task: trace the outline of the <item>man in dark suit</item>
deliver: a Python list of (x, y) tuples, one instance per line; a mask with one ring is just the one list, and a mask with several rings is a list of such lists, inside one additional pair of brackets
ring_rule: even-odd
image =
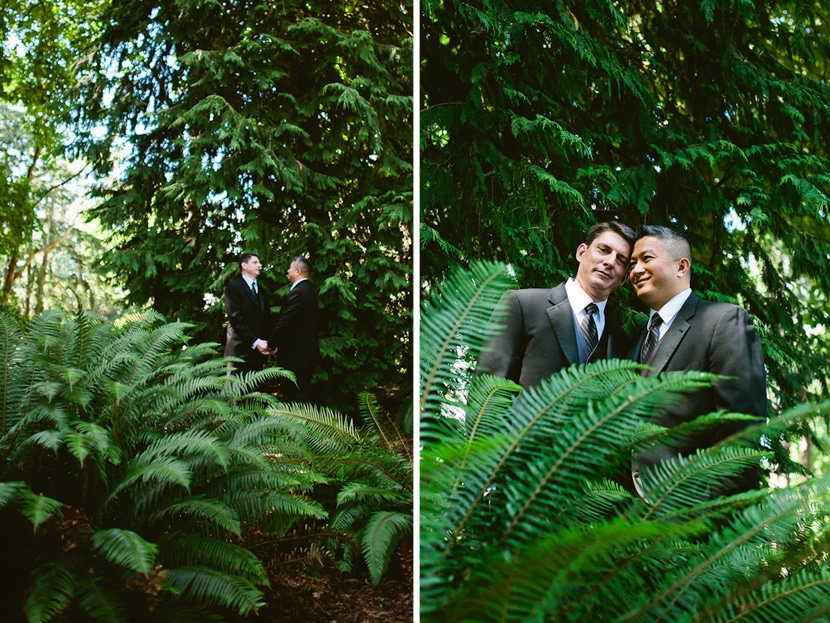
[(315, 290), (309, 280), (310, 265), (307, 259), (298, 256), (293, 259), (287, 271), (287, 278), (291, 284), (291, 288), (280, 310), (278, 318), (270, 337), (270, 341), (277, 355), (279, 365), (295, 374), (296, 386), (288, 384), (285, 399), (291, 402), (313, 402), (311, 394), (311, 379), (320, 359), (319, 348), (318, 325), (319, 310)]
[(259, 258), (256, 254), (246, 253), (240, 257), (241, 276), (228, 284), (224, 296), (224, 302), (228, 320), (224, 355), (243, 358), (243, 362), (234, 364), (234, 368), (237, 373), (262, 369), (266, 360), (270, 345), (263, 337), (271, 323), (271, 315), (267, 292), (261, 286), (257, 280), (260, 274), (262, 266)]
[(591, 228), (585, 241), (576, 249), (577, 275), (551, 289), (525, 289), (509, 291), (502, 298), (501, 309), (506, 311), (506, 325), (499, 335), (485, 344), (477, 366), (477, 373), (486, 373), (515, 381), (524, 388), (533, 387), (563, 368), (573, 364), (594, 362), (599, 359), (624, 356), (626, 340), (620, 329), (615, 310), (607, 305), (609, 296), (625, 279), (635, 232), (625, 225), (613, 221), (598, 224)]
[[(705, 371), (728, 377), (684, 396), (678, 404), (656, 412), (652, 418), (653, 423), (669, 428), (719, 410), (755, 415), (761, 420), (767, 415), (764, 361), (759, 336), (746, 311), (737, 305), (702, 300), (691, 290), (692, 256), (689, 242), (676, 232), (666, 227), (646, 226), (638, 229), (630, 266), (629, 279), (639, 299), (651, 309), (649, 323), (629, 353), (629, 358), (651, 366), (644, 374), (650, 377), (664, 371)], [(637, 455), (634, 464), (635, 486), (643, 472), (664, 461), (694, 452), (697, 448), (710, 446), (751, 424), (751, 422), (736, 422), (713, 429), (694, 437), (677, 440), (677, 446), (652, 448)], [(722, 491), (746, 490), (758, 484), (757, 470), (749, 470), (741, 482), (723, 483)]]

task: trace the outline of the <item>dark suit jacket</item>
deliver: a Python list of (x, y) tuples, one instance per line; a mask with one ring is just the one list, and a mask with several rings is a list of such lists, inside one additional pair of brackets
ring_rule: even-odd
[[(564, 282), (552, 289), (526, 289), (507, 291), (499, 304), (506, 306), (506, 326), (498, 336), (485, 344), (477, 365), (477, 372), (490, 374), (511, 380), (526, 388), (535, 386), (563, 368), (579, 362), (577, 339), (572, 309), (567, 298)], [(605, 329), (589, 362), (605, 358), (624, 357), (626, 340), (619, 327), (616, 312), (609, 301), (605, 309)]]
[(267, 328), (271, 326), (271, 314), (267, 291), (262, 286), (258, 279), (259, 302), (241, 275), (227, 286), (224, 297), (224, 302), (229, 321), (228, 322), (224, 355), (244, 358), (248, 365), (261, 368), (267, 358), (251, 347), (257, 339), (266, 339)]
[(303, 280), (290, 290), (282, 306), (275, 326), (269, 338), (269, 344), (278, 348), (277, 357), (280, 365), (289, 370), (307, 369), (316, 367), (319, 360), (319, 340), (318, 333), (319, 311), (315, 290), (309, 280)]
[[(737, 305), (704, 301), (692, 292), (659, 344), (646, 377), (665, 371), (706, 371), (731, 378), (718, 381), (711, 387), (684, 394), (678, 405), (655, 412), (651, 420), (660, 426), (672, 427), (702, 415), (721, 410), (754, 415), (765, 419), (767, 412), (764, 362), (759, 336), (746, 311)], [(642, 468), (674, 456), (679, 452), (685, 455), (700, 447), (707, 447), (749, 425), (751, 421), (728, 424), (696, 437), (684, 440), (673, 450), (659, 447), (636, 458)], [(637, 360), (645, 335), (645, 330), (628, 353), (630, 359)]]

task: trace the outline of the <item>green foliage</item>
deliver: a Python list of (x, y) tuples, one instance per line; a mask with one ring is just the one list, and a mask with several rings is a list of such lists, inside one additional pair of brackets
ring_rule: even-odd
[(250, 392), (253, 385), (282, 373), (272, 370), (241, 377), (226, 374), (227, 364), (210, 344), (188, 345), (185, 323), (164, 324), (156, 313), (144, 312), (107, 323), (90, 315), (52, 312), (36, 316), (25, 327), (2, 315), (1, 356), (5, 364), (0, 401), (0, 534), (3, 553), (3, 602), (14, 617), (24, 612), (29, 621), (170, 621), (253, 613), (263, 604), (260, 587), (269, 581), (258, 559), (237, 543), (253, 530), (278, 538), (300, 519), (323, 519), (327, 512), (306, 495), (321, 478), (305, 463), (305, 451), (286, 435), (278, 418), (263, 411), (275, 401), (269, 396)]
[(410, 384), (412, 256), (412, 3), (364, 2), (263, 2), (256, 0), (118, 2), (108, 3), (94, 51), (81, 63), (82, 105), (74, 114), (79, 138), (75, 153), (93, 158), (98, 173), (117, 172), (118, 180), (101, 185), (101, 202), (94, 214), (115, 233), (103, 261), (126, 291), (129, 304), (151, 305), (166, 316), (197, 324), (196, 338), (215, 342), (223, 335), (224, 311), (220, 301), (226, 283), (238, 270), (236, 260), (242, 251), (259, 252), (265, 268), (263, 278), (277, 306), (289, 287), (283, 275), (293, 255), (309, 256), (323, 314), (322, 367), (317, 379), (328, 395), (325, 404), (355, 412), (354, 396), (368, 388), (394, 392), (405, 405)]
[[(686, 231), (694, 250), (694, 288), (708, 298), (724, 298), (742, 305), (757, 319), (769, 372), (772, 411), (777, 414), (800, 402), (827, 398), (830, 370), (827, 340), (830, 237), (827, 133), (830, 128), (830, 93), (825, 77), (830, 48), (822, 33), (830, 15), (827, 2), (673, 2), (589, 0), (580, 3), (492, 0), (471, 4), (454, 0), (428, 0), (422, 4), (421, 210), (423, 234), (422, 271), (429, 284), (441, 281), (451, 267), (484, 258), (511, 263), (523, 287), (551, 287), (576, 270), (573, 255), (586, 230), (597, 221), (618, 219), (629, 224), (668, 224)], [(615, 295), (629, 310), (628, 325), (637, 329), (639, 303), (626, 285)]]
[(83, 193), (84, 162), (68, 162), (61, 156), (68, 141), (65, 123), (67, 112), (75, 101), (76, 73), (74, 65), (89, 49), (97, 25), (96, 16), (101, 3), (71, 0), (50, 0), (36, 4), (11, 0), (4, 3), (0, 24), (0, 40), (3, 44), (0, 59), (0, 229), (0, 260), (3, 270), (0, 298), (2, 309), (28, 316), (54, 305), (62, 307), (106, 310), (112, 303), (99, 275), (91, 269), (93, 256), (100, 248), (96, 236), (75, 226), (79, 198)]
[[(779, 438), (795, 426), (830, 414), (830, 402), (794, 408), (771, 422), (668, 465), (643, 480), (643, 499), (618, 484), (630, 469), (631, 451), (743, 415), (715, 413), (669, 431), (648, 423), (651, 411), (714, 379), (706, 373), (672, 373), (649, 378), (639, 375), (640, 364), (615, 360), (568, 368), (530, 391), (502, 379), (465, 373), (479, 349), (473, 347), (441, 361), (445, 374), (422, 375), (422, 392), (441, 398), (425, 402), (421, 417), (421, 621), (669, 621), (676, 622), (825, 620), (830, 587), (826, 566), (830, 552), (830, 526), (824, 509), (830, 499), (830, 479), (819, 478), (788, 489), (753, 491), (719, 498), (717, 484), (772, 456), (747, 440)], [(483, 312), (503, 291), (497, 281), (505, 266), (476, 263), (469, 272), (455, 272), (446, 288), (440, 287), (422, 313), (423, 351), (436, 352), (457, 335), (477, 335), (489, 321)], [(458, 287), (466, 278), (473, 286)], [(466, 313), (480, 307), (482, 314)]]
[(373, 394), (363, 393), (359, 398), (362, 426), (358, 427), (348, 418), (325, 409), (301, 405), (285, 405), (270, 408), (269, 413), (282, 422), (299, 445), (310, 449), (310, 467), (328, 478), (330, 487), (336, 490), (336, 500), (327, 529), (329, 548), (335, 553), (342, 549), (340, 565), (344, 571), (352, 570), (361, 552), (373, 584), (378, 585), (387, 570), (391, 559), (402, 540), (413, 533), (413, 468), (411, 440), (400, 431), (391, 417), (380, 409)]

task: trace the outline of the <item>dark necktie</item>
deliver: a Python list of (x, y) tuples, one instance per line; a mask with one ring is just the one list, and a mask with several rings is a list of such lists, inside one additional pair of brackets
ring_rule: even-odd
[(256, 282), (255, 281), (251, 283), (251, 288), (253, 292), (254, 296), (258, 298), (258, 291)]
[(648, 333), (642, 347), (640, 357), (640, 362), (646, 364), (650, 363), (659, 342), (659, 332), (662, 324), (662, 320), (659, 314), (654, 314), (650, 320), (648, 329)]
[(584, 309), (585, 313), (586, 314), (581, 323), (581, 330), (586, 340), (588, 355), (590, 357), (596, 347), (598, 339), (597, 329), (593, 314), (598, 312), (598, 306), (592, 302), (587, 305)]

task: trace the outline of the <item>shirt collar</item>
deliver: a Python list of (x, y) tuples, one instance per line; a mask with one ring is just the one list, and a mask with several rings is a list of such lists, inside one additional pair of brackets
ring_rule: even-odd
[(293, 290), (295, 286), (299, 284), (299, 283), (308, 279), (309, 278), (300, 278), (293, 282), (289, 291)]
[(243, 279), (244, 279), (248, 286), (250, 288), (252, 284), (257, 280), (244, 274), (242, 274)]
[(594, 301), (581, 287), (575, 279), (569, 278), (565, 284), (566, 292), (570, 303), (575, 313), (583, 310), (589, 303), (594, 302), (598, 307), (600, 315), (604, 317), (604, 310), (607, 303), (607, 299), (602, 301)]
[(666, 329), (670, 326), (676, 316), (691, 294), (691, 288), (687, 288), (673, 297), (658, 310), (651, 310), (649, 320), (655, 314), (659, 314)]

